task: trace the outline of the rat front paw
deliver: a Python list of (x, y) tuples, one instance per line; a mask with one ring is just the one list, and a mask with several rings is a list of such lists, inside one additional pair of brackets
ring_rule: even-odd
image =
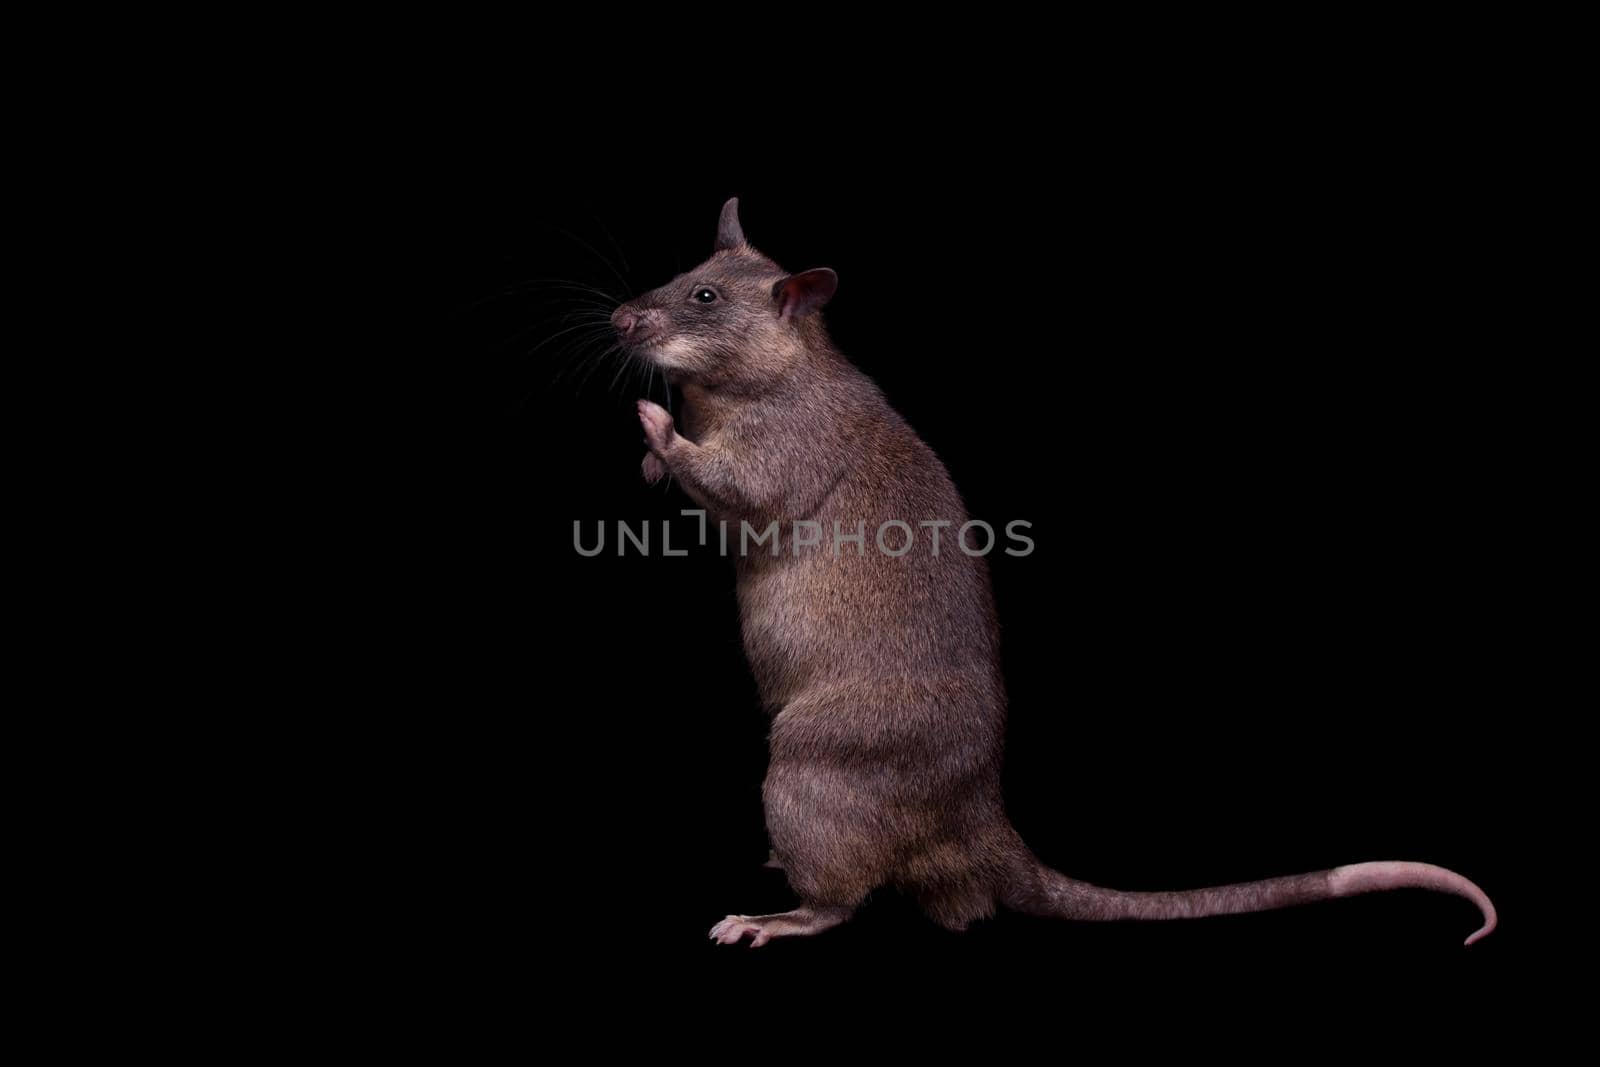
[(647, 452), (643, 458), (642, 465), (642, 470), (645, 481), (650, 485), (654, 485), (660, 482), (668, 473), (664, 462), (653, 452)]
[(659, 405), (647, 400), (639, 400), (636, 406), (651, 451), (659, 455), (670, 446), (675, 435), (674, 423), (671, 415)]

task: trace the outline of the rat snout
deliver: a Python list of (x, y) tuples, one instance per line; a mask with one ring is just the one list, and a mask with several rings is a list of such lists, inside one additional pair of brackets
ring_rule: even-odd
[(652, 315), (649, 311), (627, 306), (618, 308), (610, 317), (620, 339), (631, 342), (637, 342), (643, 340), (655, 332), (658, 325), (658, 315)]

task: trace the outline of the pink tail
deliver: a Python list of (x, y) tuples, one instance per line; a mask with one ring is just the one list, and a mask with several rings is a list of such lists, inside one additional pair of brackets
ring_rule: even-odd
[(1351, 896), (1369, 892), (1406, 888), (1421, 888), (1450, 893), (1466, 898), (1478, 906), (1483, 916), (1483, 925), (1466, 939), (1465, 944), (1469, 946), (1491, 933), (1497, 927), (1497, 916), (1493, 903), (1481, 888), (1463, 876), (1447, 869), (1424, 863), (1400, 861), (1381, 861), (1342, 866), (1330, 871), (1329, 886), (1333, 897)]

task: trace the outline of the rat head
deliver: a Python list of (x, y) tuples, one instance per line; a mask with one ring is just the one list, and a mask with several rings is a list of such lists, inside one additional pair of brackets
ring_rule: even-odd
[(671, 381), (715, 387), (729, 385), (756, 387), (781, 379), (812, 352), (827, 347), (818, 312), (837, 288), (837, 274), (825, 267), (790, 275), (747, 243), (738, 220), (736, 197), (724, 205), (719, 222), (715, 250), (711, 258), (663, 286), (620, 306), (611, 319), (626, 350), (666, 370)]

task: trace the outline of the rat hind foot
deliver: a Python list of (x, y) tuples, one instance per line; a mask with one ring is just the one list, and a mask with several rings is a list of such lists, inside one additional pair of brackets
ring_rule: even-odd
[(758, 916), (730, 915), (711, 929), (709, 938), (725, 945), (737, 944), (748, 935), (751, 939), (751, 947), (760, 947), (775, 937), (813, 935), (843, 923), (851, 916), (853, 909), (840, 907), (802, 907), (788, 912)]

